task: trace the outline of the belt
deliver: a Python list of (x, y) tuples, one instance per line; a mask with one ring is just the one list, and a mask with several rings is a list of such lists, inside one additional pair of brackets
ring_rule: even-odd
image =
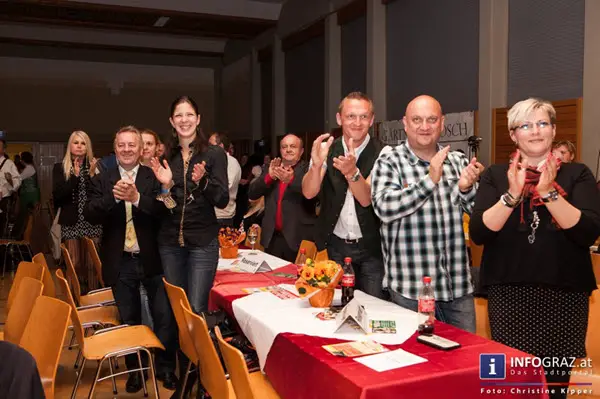
[(358, 244), (361, 242), (362, 238), (350, 239), (345, 238), (341, 238), (334, 234), (333, 235), (334, 237), (341, 241), (342, 241), (347, 244), (357, 245)]
[(132, 258), (136, 259), (140, 257), (140, 253), (138, 252), (131, 252), (123, 251), (123, 255), (122, 256), (126, 258)]

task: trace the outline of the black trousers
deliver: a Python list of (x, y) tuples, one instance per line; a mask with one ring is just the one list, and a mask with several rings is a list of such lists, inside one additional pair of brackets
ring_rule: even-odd
[(285, 238), (282, 232), (278, 231), (274, 231), (273, 235), (269, 244), (268, 248), (266, 248), (266, 252), (272, 255), (277, 257), (288, 261), (291, 263), (295, 262), (297, 251), (289, 247)]
[[(156, 373), (174, 372), (176, 367), (176, 352), (178, 344), (177, 328), (174, 317), (162, 280), (162, 275), (157, 275), (150, 277), (145, 276), (141, 259), (124, 254), (118, 266), (119, 274), (118, 280), (112, 289), (122, 322), (131, 325), (142, 325), (142, 309), (140, 291), (140, 282), (147, 290), (149, 304), (154, 323), (154, 332), (164, 346), (166, 351), (158, 351), (156, 355)], [(138, 367), (137, 354), (126, 355), (126, 364), (129, 369), (134, 369)], [(143, 354), (142, 359), (145, 367), (147, 364), (147, 358)]]
[(9, 209), (10, 202), (11, 200), (10, 195), (9, 197), (5, 197), (0, 200), (0, 210), (2, 211), (0, 214), (0, 233), (1, 237), (8, 238), (8, 231), (7, 227), (9, 219), (9, 211), (12, 212), (12, 209)]

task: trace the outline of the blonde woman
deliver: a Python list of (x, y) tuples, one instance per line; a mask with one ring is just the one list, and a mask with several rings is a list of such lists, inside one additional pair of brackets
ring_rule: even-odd
[(97, 280), (93, 267), (87, 258), (83, 241), (83, 237), (98, 238), (102, 235), (101, 226), (91, 224), (85, 219), (84, 212), (88, 194), (90, 179), (96, 172), (96, 161), (93, 155), (92, 144), (88, 135), (82, 131), (74, 131), (69, 138), (66, 152), (62, 163), (55, 164), (53, 171), (53, 196), (55, 207), (60, 209), (59, 223), (61, 227), (61, 238), (65, 243), (73, 260), (83, 291), (97, 288)]
[(162, 143), (157, 133), (149, 129), (144, 129), (141, 131), (143, 142), (143, 152), (140, 161), (144, 166), (150, 166), (150, 160), (155, 157), (159, 157), (158, 153), (159, 147)]

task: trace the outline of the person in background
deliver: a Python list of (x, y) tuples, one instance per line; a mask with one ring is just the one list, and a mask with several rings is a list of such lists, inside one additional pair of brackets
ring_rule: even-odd
[(158, 155), (159, 147), (162, 144), (159, 137), (157, 133), (149, 129), (142, 129), (141, 133), (143, 141), (143, 149), (142, 156), (140, 160), (140, 164), (150, 167), (150, 160), (155, 157), (161, 157)]
[(263, 158), (263, 163), (261, 167), (262, 171), (261, 173), (265, 171), (268, 171), (272, 159), (270, 154), (266, 154)]
[[(227, 171), (229, 195), (229, 201), (227, 205), (224, 209), (215, 208), (215, 212), (219, 223), (222, 227), (234, 227), (234, 217), (236, 214), (236, 199), (238, 191), (238, 188), (241, 177), (241, 167), (236, 159), (226, 151), (227, 159)], [(231, 147), (231, 143), (227, 135), (219, 133), (213, 133), (209, 139), (209, 144), (220, 147), (224, 150)]]
[(20, 175), (21, 180), (21, 184), (19, 192), (19, 211), (17, 218), (15, 229), (17, 238), (21, 239), (26, 228), (28, 217), (33, 214), (33, 211), (40, 201), (40, 192), (36, 170), (34, 166), (34, 161), (32, 153), (28, 152), (22, 152), (21, 157), (24, 167), (24, 168)]
[(7, 145), (5, 139), (0, 139), (0, 221), (0, 230), (3, 237), (8, 237), (9, 233), (8, 228), (8, 218), (9, 212), (13, 212), (11, 208), (15, 205), (11, 203), (11, 199), (14, 193), (17, 192), (21, 184), (20, 174), (14, 162), (7, 156), (5, 152)]
[[(167, 389), (174, 390), (178, 384), (175, 376), (177, 341), (177, 332), (174, 318), (162, 280), (163, 271), (157, 244), (158, 222), (162, 214), (166, 212), (164, 206), (157, 198), (160, 192), (160, 184), (156, 179), (152, 170), (139, 162), (143, 151), (142, 134), (133, 126), (127, 126), (120, 129), (115, 135), (114, 144), (118, 166), (107, 170), (92, 179), (86, 213), (89, 218), (102, 224), (104, 232), (100, 249), (103, 279), (112, 289), (122, 322), (129, 325), (141, 325), (143, 312), (140, 294), (140, 288), (142, 284), (146, 287), (156, 335), (166, 349), (156, 354), (156, 376)], [(126, 383), (126, 392), (135, 393), (142, 389), (143, 382), (139, 372), (131, 372)], [(125, 356), (126, 367), (130, 370), (138, 368), (138, 357), (134, 354)], [(144, 353), (142, 363), (148, 363)]]
[(403, 121), (408, 139), (377, 160), (372, 173), (372, 199), (375, 212), (381, 220), (381, 231), (386, 274), (385, 278), (392, 302), (408, 309), (417, 311), (419, 290), (425, 277), (430, 276), (435, 294), (437, 319), (470, 332), (475, 332), (475, 313), (472, 284), (463, 225), (463, 214), (472, 211), (476, 190), (476, 182), (484, 167), (474, 158), (470, 160), (463, 154), (450, 150), (449, 146), (442, 147), (439, 140), (444, 127), (444, 119), (441, 106), (433, 97), (423, 95), (415, 98), (408, 104)]
[(567, 140), (562, 140), (564, 141), (559, 141), (554, 144), (552, 152), (555, 157), (561, 160), (562, 163), (568, 163), (573, 162), (576, 154), (576, 150), (575, 146), (572, 142)]
[[(162, 183), (161, 198), (170, 211), (162, 219), (158, 237), (159, 249), (167, 282), (185, 289), (193, 311), (198, 314), (208, 311), (208, 299), (216, 272), (219, 254), (218, 234), (220, 227), (215, 214), (215, 206), (222, 209), (227, 206), (229, 199), (227, 172), (227, 157), (223, 149), (209, 145), (199, 126), (201, 119), (196, 102), (186, 95), (175, 99), (171, 105), (169, 121), (174, 129), (162, 160), (155, 158), (150, 162), (156, 177)], [(189, 362), (181, 355), (179, 364), (181, 381)], [(187, 387), (178, 386), (179, 392), (186, 391)]]
[(384, 268), (381, 249), (380, 222), (373, 210), (371, 199), (370, 175), (374, 164), (384, 146), (381, 142), (369, 135), (369, 129), (373, 124), (375, 115), (372, 100), (361, 92), (352, 92), (341, 101), (336, 116), (337, 122), (342, 128), (343, 136), (335, 140), (330, 134), (323, 134), (313, 141), (310, 166), (302, 181), (302, 191), (307, 200), (320, 196), (321, 207), (316, 227), (315, 238), (317, 250), (327, 249), (329, 258), (340, 264), (344, 264), (344, 257), (351, 257), (356, 277), (356, 288), (366, 293), (380, 298), (383, 294), (382, 287)]
[(14, 160), (15, 166), (16, 166), (19, 173), (21, 173), (25, 167), (25, 166), (22, 160), (22, 155), (20, 154), (15, 154), (14, 156)]
[(159, 143), (157, 146), (157, 148), (156, 157), (160, 158), (164, 155), (165, 149), (165, 145), (159, 138)]
[(88, 237), (98, 241), (102, 234), (102, 227), (89, 222), (84, 214), (85, 206), (89, 192), (90, 180), (96, 173), (96, 161), (93, 154), (92, 144), (88, 135), (84, 131), (78, 130), (72, 133), (69, 138), (66, 151), (62, 163), (55, 164), (53, 170), (53, 196), (55, 208), (60, 209), (60, 213), (58, 221), (61, 227), (61, 239), (68, 249), (73, 262), (84, 293), (89, 290), (98, 288), (98, 281), (94, 267), (87, 254), (83, 238)]
[(315, 201), (304, 198), (302, 191), (302, 180), (308, 168), (307, 162), (300, 160), (304, 150), (302, 140), (294, 134), (288, 134), (281, 139), (280, 146), (281, 158), (276, 158), (272, 160), (268, 170), (251, 184), (249, 190), (249, 200), (258, 200), (264, 195), (265, 210), (262, 222), (261, 243), (268, 253), (291, 262), (294, 262), (302, 240), (312, 240), (314, 225), (316, 221)]
[[(552, 142), (556, 133), (556, 111), (550, 102), (530, 97), (515, 104), (508, 112), (509, 134), (517, 149), (511, 157), (511, 164), (493, 164), (482, 176), (470, 222), (470, 237), (476, 244), (484, 245), (481, 280), (488, 293), (488, 310), (492, 339), (540, 358), (568, 359), (585, 358), (590, 293), (597, 288), (590, 256), (589, 248), (600, 234), (600, 197), (593, 174), (585, 165), (578, 163), (563, 163), (552, 154)], [(545, 365), (547, 383), (568, 384), (571, 370), (570, 365)], [(559, 388), (550, 398), (566, 398)]]

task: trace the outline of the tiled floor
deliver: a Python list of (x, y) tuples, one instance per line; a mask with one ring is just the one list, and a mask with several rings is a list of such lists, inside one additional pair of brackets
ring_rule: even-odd
[[(77, 353), (76, 348), (69, 350), (65, 348), (62, 353), (56, 377), (56, 387), (55, 396), (57, 399), (70, 398), (76, 377), (75, 369), (73, 367)], [(87, 398), (96, 370), (97, 362), (87, 362), (81, 384), (78, 390), (77, 398)], [(12, 281), (12, 275), (7, 274), (6, 278), (0, 281), (0, 322), (4, 323), (7, 313), (6, 302)], [(112, 385), (109, 379), (98, 383), (94, 398), (102, 399), (115, 397), (112, 392)], [(133, 394), (127, 394), (125, 390), (126, 374), (117, 378), (118, 397), (129, 398), (144, 398), (143, 391)], [(159, 394), (161, 398), (170, 398), (174, 391), (170, 391), (163, 388), (159, 381)], [(154, 397), (154, 390), (149, 379), (148, 383), (149, 397)], [(121, 372), (125, 369), (124, 361), (121, 359), (119, 363)], [(71, 336), (71, 332), (67, 332), (67, 336), (65, 345), (67, 345)], [(105, 372), (108, 373), (108, 364), (105, 362)], [(60, 291), (57, 295), (61, 298)], [(2, 323), (0, 330), (4, 328)]]

